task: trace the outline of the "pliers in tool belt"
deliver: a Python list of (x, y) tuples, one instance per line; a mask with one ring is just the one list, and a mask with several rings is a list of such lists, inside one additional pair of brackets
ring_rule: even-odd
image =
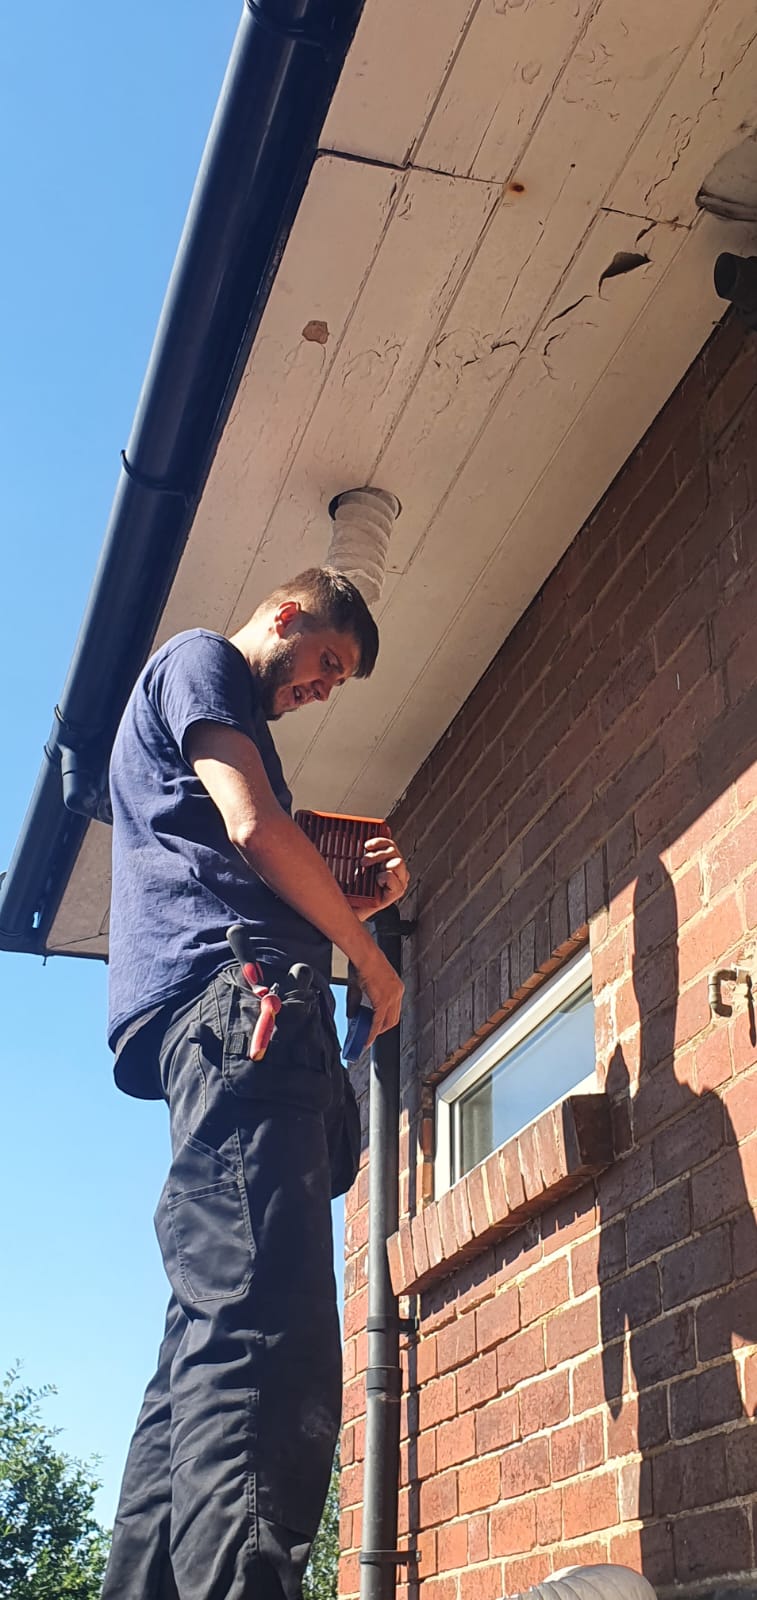
[[(265, 985), (263, 968), (255, 961), (247, 959), (247, 939), (250, 931), (245, 923), (238, 923), (227, 929), (227, 939), (240, 967), (245, 980), (260, 1003), (260, 1013), (254, 1029), (249, 1052), (250, 1060), (261, 1061), (265, 1055), (276, 1027), (276, 1019), (283, 1006), (278, 984)], [(306, 964), (299, 964), (291, 969), (289, 986), (293, 991), (302, 993), (311, 987), (312, 971)]]

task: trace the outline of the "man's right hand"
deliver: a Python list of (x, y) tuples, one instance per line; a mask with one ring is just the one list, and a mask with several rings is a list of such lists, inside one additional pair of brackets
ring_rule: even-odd
[(363, 994), (373, 1008), (374, 1018), (366, 1049), (372, 1044), (376, 1037), (399, 1024), (405, 984), (378, 947), (371, 941), (371, 948), (362, 962), (356, 965), (356, 970)]

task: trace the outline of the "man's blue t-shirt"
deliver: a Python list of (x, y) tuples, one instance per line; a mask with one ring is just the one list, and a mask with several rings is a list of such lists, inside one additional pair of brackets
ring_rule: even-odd
[(238, 730), (255, 742), (272, 788), (283, 809), (291, 813), (291, 799), (267, 723), (257, 701), (255, 681), (242, 654), (224, 636), (198, 628), (169, 639), (147, 663), (130, 697), (115, 741), (110, 768), (113, 839), (108, 1040), (113, 1048), (129, 1023), (167, 1002), (199, 991), (232, 959), (225, 930), (237, 920), (251, 924), (258, 959), (280, 965), (304, 960), (329, 980), (332, 948), (323, 935), (264, 884), (229, 841), (222, 817), (186, 759), (187, 732), (198, 722), (219, 723)]

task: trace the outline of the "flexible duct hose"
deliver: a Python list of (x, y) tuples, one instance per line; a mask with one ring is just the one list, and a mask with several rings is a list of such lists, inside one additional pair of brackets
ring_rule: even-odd
[(355, 584), (370, 607), (380, 599), (385, 575), (390, 540), (395, 520), (401, 508), (394, 494), (376, 488), (362, 488), (347, 491), (338, 496), (331, 508), (334, 526), (331, 542), (325, 564), (348, 576)]
[(512, 1600), (656, 1600), (655, 1590), (643, 1576), (627, 1567), (611, 1564), (600, 1564), (563, 1569), (542, 1583), (534, 1586), (523, 1595)]

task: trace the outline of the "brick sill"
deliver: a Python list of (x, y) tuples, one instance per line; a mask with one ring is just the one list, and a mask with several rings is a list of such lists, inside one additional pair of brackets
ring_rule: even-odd
[(441, 1198), (426, 1205), (418, 1215), (401, 1223), (398, 1231), (387, 1242), (391, 1280), (395, 1295), (419, 1292), (499, 1240), (609, 1166), (613, 1158), (610, 1107), (604, 1094), (572, 1095), (544, 1113), (462, 1178)]

